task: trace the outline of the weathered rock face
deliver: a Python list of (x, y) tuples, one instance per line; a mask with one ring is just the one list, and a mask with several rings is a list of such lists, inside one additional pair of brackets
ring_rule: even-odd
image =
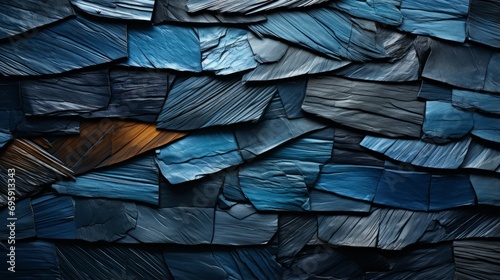
[(500, 148), (500, 3), (496, 0), (306, 0), (3, 0), (0, 6), (0, 238), (1, 279), (491, 279), (500, 274)]

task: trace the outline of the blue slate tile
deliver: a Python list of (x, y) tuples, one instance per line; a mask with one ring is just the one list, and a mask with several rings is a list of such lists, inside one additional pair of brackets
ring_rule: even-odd
[[(258, 210), (263, 211), (306, 211), (310, 210), (310, 205), (307, 187), (304, 181), (304, 177), (298, 164), (292, 161), (284, 160), (280, 162), (265, 160), (259, 160), (246, 165), (242, 167), (239, 173), (239, 177), (242, 191), (245, 195)], [(307, 168), (305, 164), (301, 168)], [(315, 168), (319, 171), (319, 167)], [(312, 171), (315, 171), (313, 166)]]
[(377, 39), (383, 46), (387, 50), (388, 60), (380, 61), (373, 61), (362, 63), (352, 63), (334, 72), (338, 75), (349, 78), (363, 80), (389, 82), (406, 82), (419, 80), (420, 61), (417, 49), (414, 45), (414, 39), (406, 34), (385, 28), (378, 28), (377, 33)]
[(150, 21), (152, 16), (155, 0), (128, 0), (125, 2), (120, 1), (92, 0), (71, 0), (73, 4), (81, 10), (94, 16), (117, 19), (130, 20)]
[(470, 176), (470, 181), (477, 197), (477, 203), (480, 204), (500, 206), (500, 194), (498, 191), (500, 187), (500, 178), (497, 176), (480, 175), (472, 174)]
[(223, 193), (224, 197), (230, 200), (238, 202), (247, 202), (248, 200), (241, 189), (239, 182), (238, 170), (232, 170), (227, 172), (226, 171), (226, 175), (224, 179)]
[[(422, 76), (429, 79), (449, 84), (458, 87), (471, 90), (476, 90), (492, 92), (500, 92), (497, 78), (500, 72), (500, 52), (477, 45), (472, 45), (456, 44), (442, 41), (432, 40), (430, 54), (426, 61)], [(441, 70), (446, 68), (446, 71)]]
[(358, 261), (362, 256), (366, 256), (366, 254), (357, 254), (356, 256), (350, 257), (344, 252), (335, 248), (320, 245), (318, 246), (308, 246), (299, 254), (289, 266), (286, 266), (283, 275), (283, 279), (363, 279), (365, 274)]
[(232, 28), (217, 27), (210, 27), (198, 28), (197, 31), (200, 41), (200, 46), (202, 54), (201, 62), (203, 71), (208, 71), (215, 72), (216, 75), (227, 75), (252, 69), (256, 67), (257, 63), (254, 58), (252, 50), (247, 39), (247, 35), (248, 31), (242, 29)]
[(346, 197), (370, 202), (373, 200), (378, 183), (381, 178), (383, 172), (383, 168), (366, 166), (347, 165), (327, 164), (322, 169), (319, 177), (314, 187), (316, 189), (331, 192)]
[(427, 243), (434, 243), (446, 241), (476, 238), (497, 238), (500, 234), (500, 228), (496, 225), (500, 222), (500, 218), (498, 214), (486, 208), (477, 208), (469, 207), (467, 208), (461, 208), (454, 210), (443, 211), (436, 213), (423, 235), (420, 238), (420, 242)]
[(332, 71), (343, 67), (351, 63), (349, 60), (340, 60), (326, 57), (305, 49), (297, 47), (269, 38), (259, 38), (252, 33), (248, 33), (248, 39), (256, 59), (260, 63), (255, 69), (244, 75), (243, 80), (248, 81), (264, 81), (277, 80)]
[(254, 54), (254, 57), (259, 64), (264, 64), (276, 62), (280, 61), (285, 55), (290, 47), (287, 43), (277, 40), (265, 37), (260, 37), (252, 32), (248, 32), (247, 37), (248, 41)]
[(469, 40), (477, 42), (497, 48), (500, 48), (500, 20), (497, 15), (500, 11), (500, 7), (497, 1), (493, 0), (472, 0), (470, 3), (469, 15), (467, 21), (467, 31)]
[(303, 78), (304, 79), (296, 79), (284, 82), (277, 84), (277, 89), (282, 103), (288, 119), (300, 118), (305, 116), (301, 108), (303, 101), (305, 97), (307, 85), (307, 79)]
[(246, 204), (237, 204), (226, 210), (219, 210), (215, 211), (215, 218), (213, 238), (211, 243), (217, 245), (229, 245), (233, 246), (254, 245), (258, 245), (267, 244), (275, 234), (278, 228), (278, 215), (274, 213), (259, 213), (253, 206)]
[(107, 107), (111, 96), (108, 71), (106, 69), (96, 71), (80, 72), (54, 78), (50, 78), (21, 81), (21, 92), (23, 105), (23, 109), (26, 115), (64, 116), (77, 115), (94, 111)]
[(430, 189), (430, 199), (429, 210), (433, 211), (440, 210), (467, 205), (475, 205), (476, 197), (470, 181), (469, 180), (469, 176), (465, 175), (433, 175), (431, 180)]
[(298, 254), (317, 232), (317, 219), (315, 215), (304, 215), (284, 214), (279, 216), (278, 245), (278, 250), (277, 257), (280, 262), (287, 264), (291, 262), (294, 256)]
[(199, 40), (194, 28), (171, 25), (160, 25), (156, 26), (130, 27), (128, 30), (128, 59), (121, 65), (137, 67), (159, 69), (167, 69), (180, 71), (201, 72), (201, 53)]
[(375, 58), (385, 58), (386, 52), (376, 39), (376, 26), (374, 22), (349, 17), (336, 10), (330, 9), (314, 9), (306, 11), (279, 12), (268, 15), (266, 22), (254, 25), (250, 25), (250, 29), (259, 35), (274, 37), (296, 44), (308, 49), (319, 52), (334, 59), (346, 58), (355, 61), (366, 61)]
[[(266, 108), (262, 117), (259, 123), (262, 123), (268, 120), (272, 120), (280, 118), (288, 118), (287, 115), (284, 105), (284, 103), (282, 100), (281, 96), (278, 92), (274, 94), (274, 95)], [(278, 83), (277, 88), (279, 90), (278, 86), (279, 84)]]
[[(0, 217), (2, 218), (2, 222), (0, 224), (0, 240), (5, 240), (6, 243), (13, 244), (18, 240), (34, 237), (36, 236), (35, 222), (34, 217), (33, 210), (31, 206), (31, 199), (27, 198), (28, 199), (19, 200), (15, 201), (15, 215), (13, 216), (10, 215), (10, 210), (6, 207), (0, 210)], [(11, 222), (13, 222), (15, 226), (10, 228), (7, 226), (11, 225)], [(14, 230), (15, 234), (11, 235), (12, 230)], [(14, 218), (17, 220), (9, 220), (9, 218)], [(13, 238), (8, 238), (13, 235)]]
[(159, 115), (157, 121), (157, 127), (162, 129), (181, 130), (190, 130), (213, 126), (245, 122), (256, 122), (261, 118), (263, 113), (276, 91), (276, 86), (251, 86), (242, 83), (239, 78), (216, 78), (208, 76), (194, 77), (178, 77), (175, 81), (169, 93), (162, 110)]
[(15, 246), (15, 265), (14, 272), (7, 270), (11, 264), (7, 264), (10, 258), (7, 254), (10, 254), (10, 246), (5, 245), (0, 247), (0, 260), (3, 264), (3, 268), (0, 272), (0, 277), (3, 279), (34, 279), (56, 279), (60, 277), (60, 269), (58, 263), (58, 258), (56, 252), (56, 248), (53, 243), (39, 240), (26, 242), (18, 242)]
[(496, 117), (492, 117), (479, 113), (474, 113), (473, 117), (474, 121), (474, 126), (471, 132), (474, 135), (480, 138), (493, 142), (500, 143), (500, 118)]
[(420, 140), (405, 140), (401, 139), (397, 140), (388, 138), (379, 138), (371, 136), (366, 136), (360, 144), (362, 146), (376, 152), (382, 153), (387, 157), (418, 166), (433, 168), (448, 169), (458, 169), (465, 160), (471, 141), (471, 137), (466, 137), (458, 141), (449, 143), (444, 145), (440, 145), (431, 143), (426, 143)]
[(215, 251), (214, 256), (217, 261), (221, 265), (231, 278), (236, 279), (248, 280), (257, 279), (279, 279), (282, 271), (282, 266), (275, 260), (275, 256), (266, 248), (260, 248), (257, 247), (253, 248), (247, 248), (228, 251)]
[(418, 85), (414, 83), (382, 83), (367, 81), (352, 80), (332, 75), (309, 78), (306, 95), (302, 108), (306, 112), (325, 118), (346, 126), (374, 133), (386, 135), (390, 137), (420, 137), (421, 128), (424, 112), (424, 103), (417, 99)]
[(157, 162), (163, 175), (171, 184), (177, 184), (201, 178), (209, 174), (215, 173), (229, 167), (238, 165), (244, 161), (238, 149), (238, 144), (231, 129), (223, 128), (206, 130), (194, 132), (183, 138), (156, 151), (157, 155)]
[[(14, 36), (11, 40), (30, 37), (37, 33), (45, 25), (59, 21), (67, 17), (74, 15), (70, 0), (56, 0), (44, 2), (30, 0), (22, 1), (8, 0), (3, 2), (0, 8), (0, 39), (3, 39)], [(29, 32), (25, 34), (21, 33)]]
[[(80, 124), (80, 120), (74, 117), (31, 117), (19, 118), (15, 119), (15, 128), (14, 132), (16, 136), (23, 137), (35, 136), (46, 135), (44, 136), (53, 135), (71, 135), (79, 133)], [(18, 117), (19, 115), (15, 116)]]
[(111, 96), (107, 107), (84, 115), (85, 118), (102, 118), (117, 117), (123, 119), (131, 119), (146, 122), (154, 122), (160, 112), (166, 97), (169, 88), (174, 79), (174, 75), (164, 72), (158, 72), (151, 70), (146, 71), (142, 70), (114, 68), (109, 71), (109, 80), (111, 91)]
[(351, 129), (341, 128), (336, 128), (335, 130), (334, 147), (332, 155), (331, 163), (353, 165), (383, 166), (384, 162), (381, 157), (373, 153), (359, 145), (366, 135), (357, 131)]
[(403, 18), (402, 24), (399, 28), (404, 31), (419, 34), (428, 35), (451, 41), (464, 42), (466, 37), (466, 20), (469, 8), (469, 1), (465, 0), (454, 0), (450, 1), (442, 0), (434, 1), (432, 6), (425, 3), (413, 0), (401, 0), (401, 11)]
[(163, 256), (162, 251), (158, 248), (146, 247), (144, 248), (120, 246), (115, 244), (103, 243), (98, 243), (94, 244), (90, 243), (56, 243), (58, 261), (61, 272), (61, 278), (66, 279), (120, 279), (124, 277), (134, 278), (161, 279), (174, 280), (169, 272)]
[(424, 79), (423, 78), (418, 96), (419, 98), (431, 101), (448, 101), (448, 102), (452, 100), (452, 88), (444, 84), (434, 82)]
[(476, 141), (471, 143), (469, 148), (461, 166), (463, 168), (468, 168), (484, 170), (493, 171), (499, 173), (500, 171), (500, 149), (495, 144)]
[(0, 129), (0, 148), (1, 148), (6, 144), (12, 139), (12, 135), (7, 131)]
[(221, 23), (230, 24), (239, 24), (260, 22), (266, 20), (265, 15), (240, 15), (233, 13), (219, 13), (205, 12), (189, 13), (188, 10), (187, 3), (191, 0), (157, 0), (155, 3), (155, 7), (153, 15), (153, 23), (158, 24), (164, 22), (175, 22), (199, 24), (217, 24)]
[(311, 189), (309, 192), (311, 211), (316, 212), (357, 212), (368, 213), (371, 208), (371, 202), (353, 199), (334, 194), (334, 193)]
[(474, 124), (473, 114), (469, 112), (457, 109), (449, 102), (435, 101), (426, 101), (426, 107), (424, 123), (422, 129), (424, 133), (423, 139), (430, 139), (436, 142), (446, 142), (452, 139), (458, 139), (466, 135), (472, 128)]
[(7, 131), (14, 131), (18, 123), (22, 120), (23, 116), (23, 111), (21, 94), (19, 89), (20, 85), (18, 81), (1, 81), (0, 84), (0, 129)]
[(74, 218), (76, 230), (76, 239), (79, 239), (92, 242), (100, 241), (111, 242), (118, 240), (126, 236), (127, 232), (135, 228), (137, 224), (138, 214), (138, 210), (134, 203), (127, 202), (116, 200), (98, 199), (74, 198), (75, 210), (75, 214)]
[(137, 201), (157, 205), (159, 200), (159, 170), (155, 161), (154, 155), (149, 154), (145, 156), (135, 157), (125, 162), (107, 168), (89, 172), (76, 177), (76, 181), (59, 181), (51, 185), (58, 193), (75, 196), (108, 198), (111, 199)]
[(492, 275), (500, 275), (500, 268), (495, 264), (499, 262), (500, 243), (495, 240), (462, 240), (453, 242), (453, 252), (455, 265), (456, 269), (455, 274), (455, 278), (473, 278), (478, 279), (482, 278), (486, 279), (492, 277)]
[(331, 3), (330, 6), (347, 13), (355, 17), (357, 17), (370, 20), (389, 25), (398, 26), (403, 22), (403, 18), (399, 8), (401, 4), (401, 0), (390, 0), (374, 1), (352, 0), (342, 0)]
[(451, 243), (442, 243), (444, 244), (429, 245), (414, 247), (399, 251), (385, 251), (380, 252), (385, 258), (385, 262), (388, 266), (387, 269), (373, 269), (366, 273), (366, 279), (408, 279), (412, 278), (417, 279), (444, 279), (451, 280), (456, 278), (455, 272), (454, 255), (453, 247)]
[(351, 213), (347, 214), (333, 215), (318, 215), (318, 238), (327, 242), (332, 245), (341, 246), (368, 247), (376, 247), (381, 216), (378, 209), (368, 215), (351, 215)]
[(281, 274), (281, 265), (276, 261), (274, 256), (265, 248), (214, 248), (209, 250), (195, 249), (180, 249), (164, 252), (166, 262), (175, 279), (239, 279), (244, 280), (249, 279), (278, 279)]
[[(331, 157), (334, 139), (334, 130), (331, 126), (323, 129), (307, 133), (265, 154), (263, 158), (266, 159), (278, 161), (283, 160), (306, 161), (318, 164), (318, 166), (324, 164)], [(315, 181), (315, 177), (311, 180), (306, 180), (308, 186)], [(300, 167), (300, 163), (296, 165)], [(303, 174), (307, 177), (305, 173)]]
[[(181, 207), (157, 209), (141, 205), (137, 205), (138, 214), (136, 227), (127, 233), (131, 237), (142, 243), (168, 243), (188, 245), (205, 244), (209, 244), (213, 238), (214, 226), (214, 209), (206, 208)], [(123, 243), (129, 243), (124, 238)]]
[(453, 106), (464, 109), (473, 111), (477, 110), (483, 112), (498, 115), (500, 115), (500, 96), (491, 94), (469, 91), (465, 90), (453, 89), (452, 96), (452, 100)]
[(427, 211), (429, 206), (429, 187), (431, 182), (431, 178), (430, 174), (424, 173), (393, 170), (384, 170), (377, 187), (373, 202), (379, 204), (404, 209), (419, 211)]
[(284, 1), (276, 1), (272, 2), (251, 0), (247, 1), (233, 0), (227, 0), (223, 1), (219, 0), (188, 0), (187, 4), (188, 10), (191, 13), (197, 12), (205, 10), (226, 13), (239, 13), (250, 14), (268, 11), (276, 9), (299, 8), (306, 7), (324, 2), (327, 0), (306, 0)]
[[(5, 76), (34, 76), (46, 74), (55, 74), (110, 62), (127, 57), (127, 29), (125, 24), (90, 21), (80, 16), (51, 26), (41, 30), (33, 36), (28, 38), (21, 38), (15, 42), (0, 43), (0, 73)], [(99, 49), (94, 48), (99, 45)]]
[(218, 198), (220, 190), (226, 179), (227, 175), (225, 176), (224, 172), (220, 172), (203, 178), (198, 180), (191, 181), (175, 185), (170, 184), (166, 180), (160, 184), (160, 202), (159, 204), (160, 208), (183, 207), (214, 208)]
[(381, 209), (380, 214), (382, 218), (379, 226), (379, 230), (377, 247), (386, 250), (400, 250), (408, 246), (419, 242), (419, 240), (426, 231), (427, 227), (435, 216), (435, 213), (427, 212), (417, 212), (398, 209)]
[(259, 210), (266, 211), (266, 210), (273, 211), (279, 210), (284, 211), (306, 211), (310, 210), (310, 205), (308, 193), (308, 188), (314, 184), (319, 173), (320, 166), (326, 162), (331, 156), (334, 132), (330, 127), (319, 131), (310, 133), (286, 144), (265, 154), (263, 157), (242, 166), (239, 171), (239, 180), (242, 191), (254, 206)]
[(235, 134), (239, 148), (244, 159), (249, 160), (288, 141), (296, 138), (306, 133), (324, 128), (326, 125), (315, 120), (308, 118), (289, 119), (281, 117), (267, 120), (261, 122), (253, 125), (246, 125), (235, 129)]
[(164, 253), (165, 261), (172, 275), (176, 279), (227, 279), (229, 276), (222, 265), (215, 259), (213, 252), (209, 251), (192, 251), (180, 251), (182, 252), (169, 251)]
[(37, 238), (60, 239), (76, 239), (75, 209), (74, 202), (72, 198), (68, 196), (62, 196), (46, 195), (39, 198), (32, 199), (32, 206), (34, 214)]

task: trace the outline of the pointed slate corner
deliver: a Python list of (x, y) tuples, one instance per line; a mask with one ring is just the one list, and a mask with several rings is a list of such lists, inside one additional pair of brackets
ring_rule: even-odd
[(169, 93), (162, 110), (159, 115), (157, 121), (157, 128), (163, 129), (182, 130), (191, 130), (220, 125), (227, 125), (235, 123), (248, 122), (257, 122), (262, 116), (271, 99), (276, 92), (276, 86), (252, 86), (242, 83), (239, 78), (230, 78), (224, 77), (216, 78), (208, 76), (196, 77), (177, 77)]
[[(27, 0), (23, 1), (7, 0), (8, 1), (3, 1), (0, 7), (0, 40), (10, 37), (12, 37), (11, 40), (16, 40), (20, 38), (25, 38), (30, 37), (39, 32), (41, 28), (45, 25), (59, 21), (67, 17), (74, 15), (70, 0), (55, 0), (47, 1)], [(26, 34), (21, 34), (28, 31), (30, 32)]]
[(118, 19), (150, 21), (152, 16), (155, 0), (142, 0), (112, 1), (112, 2), (105, 0), (71, 0), (73, 5), (74, 5), (85, 12), (94, 16)]
[[(76, 17), (43, 29), (31, 37), (27, 38), (21, 38), (12, 42), (0, 43), (0, 74), (7, 76), (35, 76), (47, 74), (56, 74), (68, 71), (110, 62), (127, 57), (127, 29), (124, 24), (92, 21), (81, 17)], [(94, 48), (98, 45), (99, 49)]]

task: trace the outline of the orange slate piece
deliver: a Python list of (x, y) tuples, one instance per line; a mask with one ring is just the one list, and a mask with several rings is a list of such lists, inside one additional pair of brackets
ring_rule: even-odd
[(61, 137), (51, 142), (48, 152), (55, 156), (78, 175), (94, 169), (118, 163), (158, 147), (163, 146), (186, 135), (186, 133), (171, 131), (157, 130), (154, 123), (150, 124), (131, 121), (123, 121), (117, 120), (103, 119), (99, 121), (91, 121), (80, 124), (80, 135), (76, 135)]

